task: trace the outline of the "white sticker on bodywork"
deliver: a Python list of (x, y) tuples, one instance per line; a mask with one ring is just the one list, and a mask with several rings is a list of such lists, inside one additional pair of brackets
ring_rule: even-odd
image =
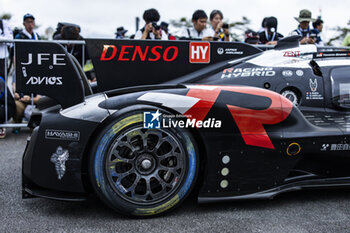
[(66, 170), (66, 166), (65, 164), (69, 157), (69, 155), (68, 150), (64, 150), (60, 145), (56, 150), (56, 152), (52, 154), (50, 161), (55, 164), (55, 167), (58, 178), (60, 180), (62, 179), (64, 175)]

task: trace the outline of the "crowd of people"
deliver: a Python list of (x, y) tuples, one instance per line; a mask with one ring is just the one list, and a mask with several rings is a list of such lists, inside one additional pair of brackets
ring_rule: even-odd
[[(232, 41), (230, 34), (230, 26), (222, 20), (225, 18), (220, 10), (213, 10), (209, 16), (209, 25), (207, 25), (208, 21), (208, 17), (205, 11), (199, 9), (194, 12), (192, 16), (192, 27), (186, 28), (182, 30), (179, 36), (175, 36), (170, 33), (167, 22), (162, 22), (158, 24), (160, 20), (160, 14), (156, 9), (152, 8), (144, 11), (143, 16), (144, 26), (135, 33), (130, 39), (153, 40), (195, 40), (218, 41)], [(13, 49), (8, 49), (9, 45), (5, 43), (0, 43), (0, 123), (5, 122), (4, 116), (5, 102), (4, 89), (8, 89), (8, 117), (13, 119), (13, 123), (20, 123), (25, 115), (30, 115), (33, 105), (37, 103), (40, 98), (39, 94), (30, 96), (17, 93), (14, 84), (11, 92), (6, 86), (4, 78), (7, 71), (5, 67), (8, 67), (7, 61), (13, 62)], [(312, 12), (304, 8), (295, 19), (298, 23), (295, 30), (291, 31), (288, 35), (301, 35), (300, 44), (315, 44), (320, 46), (324, 45), (321, 34), (324, 23), (320, 17), (316, 19), (312, 17)], [(251, 44), (258, 44), (273, 45), (284, 36), (277, 31), (278, 21), (276, 17), (273, 16), (269, 17), (265, 17), (262, 21), (261, 27), (258, 31), (250, 30), (245, 31), (245, 38), (244, 42)], [(0, 39), (16, 39), (37, 40), (41, 39), (40, 35), (35, 31), (35, 16), (26, 13), (23, 17), (23, 23), (24, 29), (12, 31), (7, 20), (0, 20)], [(63, 23), (58, 23), (57, 29), (53, 36), (54, 40), (81, 40), (84, 38), (80, 34), (80, 28), (77, 24)], [(82, 65), (83, 59), (81, 45), (71, 45), (66, 45), (67, 51), (77, 58)], [(118, 27), (115, 34), (117, 39), (126, 39), (126, 30), (122, 27)], [(350, 46), (350, 34), (345, 39), (342, 46)], [(0, 138), (5, 138), (6, 128), (0, 128)], [(88, 57), (87, 51), (84, 51), (85, 55), (84, 63)], [(309, 25), (311, 21), (313, 28)]]
[[(196, 10), (192, 16), (192, 27), (186, 28), (181, 31), (180, 35), (176, 37), (169, 33), (168, 27), (168, 23), (162, 22), (158, 26), (158, 22), (160, 19), (160, 14), (155, 8), (144, 11), (143, 18), (145, 22), (144, 26), (129, 38), (135, 39), (166, 40), (195, 40), (218, 41), (231, 41), (234, 39), (230, 37), (230, 29), (228, 24), (223, 21), (223, 13), (219, 10), (213, 10), (208, 17), (205, 11), (201, 10)], [(295, 35), (300, 35), (302, 38), (300, 42), (302, 44), (315, 44), (320, 46), (324, 45), (321, 35), (324, 21), (319, 16), (317, 19), (313, 18), (311, 11), (304, 9), (299, 12), (299, 16), (295, 18), (298, 23), (296, 29), (290, 32), (288, 36)], [(279, 40), (285, 37), (277, 31), (278, 21), (276, 17), (272, 16), (263, 18), (261, 27), (258, 31), (250, 30), (250, 29), (245, 32), (245, 38), (244, 42), (252, 44), (259, 44), (274, 45)], [(127, 31), (123, 27), (119, 27), (116, 34), (116, 38), (121, 39), (126, 39), (125, 34)], [(207, 24), (209, 18), (209, 26)], [(350, 35), (347, 39), (350, 40)], [(312, 29), (310, 23), (312, 23)]]

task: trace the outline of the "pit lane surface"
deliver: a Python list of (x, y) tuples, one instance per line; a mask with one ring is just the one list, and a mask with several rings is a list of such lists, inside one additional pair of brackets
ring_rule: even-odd
[(98, 200), (94, 199), (81, 203), (60, 202), (42, 199), (41, 198), (21, 200), (21, 159), (29, 132), (21, 132), (17, 135), (8, 132), (6, 139), (0, 139), (0, 232), (187, 232), (296, 232), (300, 233), (307, 232), (350, 232), (350, 189), (301, 191), (281, 195), (270, 201), (251, 201), (201, 205), (196, 204), (195, 196), (190, 197), (175, 211), (165, 216), (151, 219), (131, 219), (121, 216), (108, 208)]

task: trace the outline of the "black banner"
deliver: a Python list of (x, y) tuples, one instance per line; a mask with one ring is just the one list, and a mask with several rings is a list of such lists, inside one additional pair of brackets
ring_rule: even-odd
[(158, 84), (163, 83), (190, 73), (214, 63), (227, 60), (231, 60), (240, 58), (261, 52), (261, 50), (247, 44), (238, 43), (220, 42), (188, 41), (170, 41), (148, 40), (113, 40), (87, 39), (86, 41), (89, 54), (95, 69), (98, 85), (98, 90), (102, 91), (125, 87), (141, 85)]
[(84, 92), (81, 78), (70, 56), (61, 45), (51, 42), (34, 42), (25, 41), (21, 42), (15, 42), (16, 74), (16, 92), (26, 94), (34, 93), (48, 96), (56, 100), (65, 108), (84, 101)]

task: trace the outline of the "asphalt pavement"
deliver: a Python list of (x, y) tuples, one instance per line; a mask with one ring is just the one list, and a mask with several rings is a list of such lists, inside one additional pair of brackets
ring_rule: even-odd
[(29, 132), (21, 132), (17, 135), (8, 132), (6, 139), (0, 139), (0, 232), (125, 232), (221, 232), (295, 232), (299, 233), (308, 232), (350, 232), (350, 189), (300, 191), (280, 195), (273, 200), (234, 202), (214, 204), (198, 205), (194, 196), (189, 197), (177, 210), (164, 216), (148, 219), (130, 219), (116, 213), (108, 208), (97, 199), (93, 199), (80, 203), (73, 203), (47, 200), (39, 198), (22, 200), (21, 195), (21, 159)]

